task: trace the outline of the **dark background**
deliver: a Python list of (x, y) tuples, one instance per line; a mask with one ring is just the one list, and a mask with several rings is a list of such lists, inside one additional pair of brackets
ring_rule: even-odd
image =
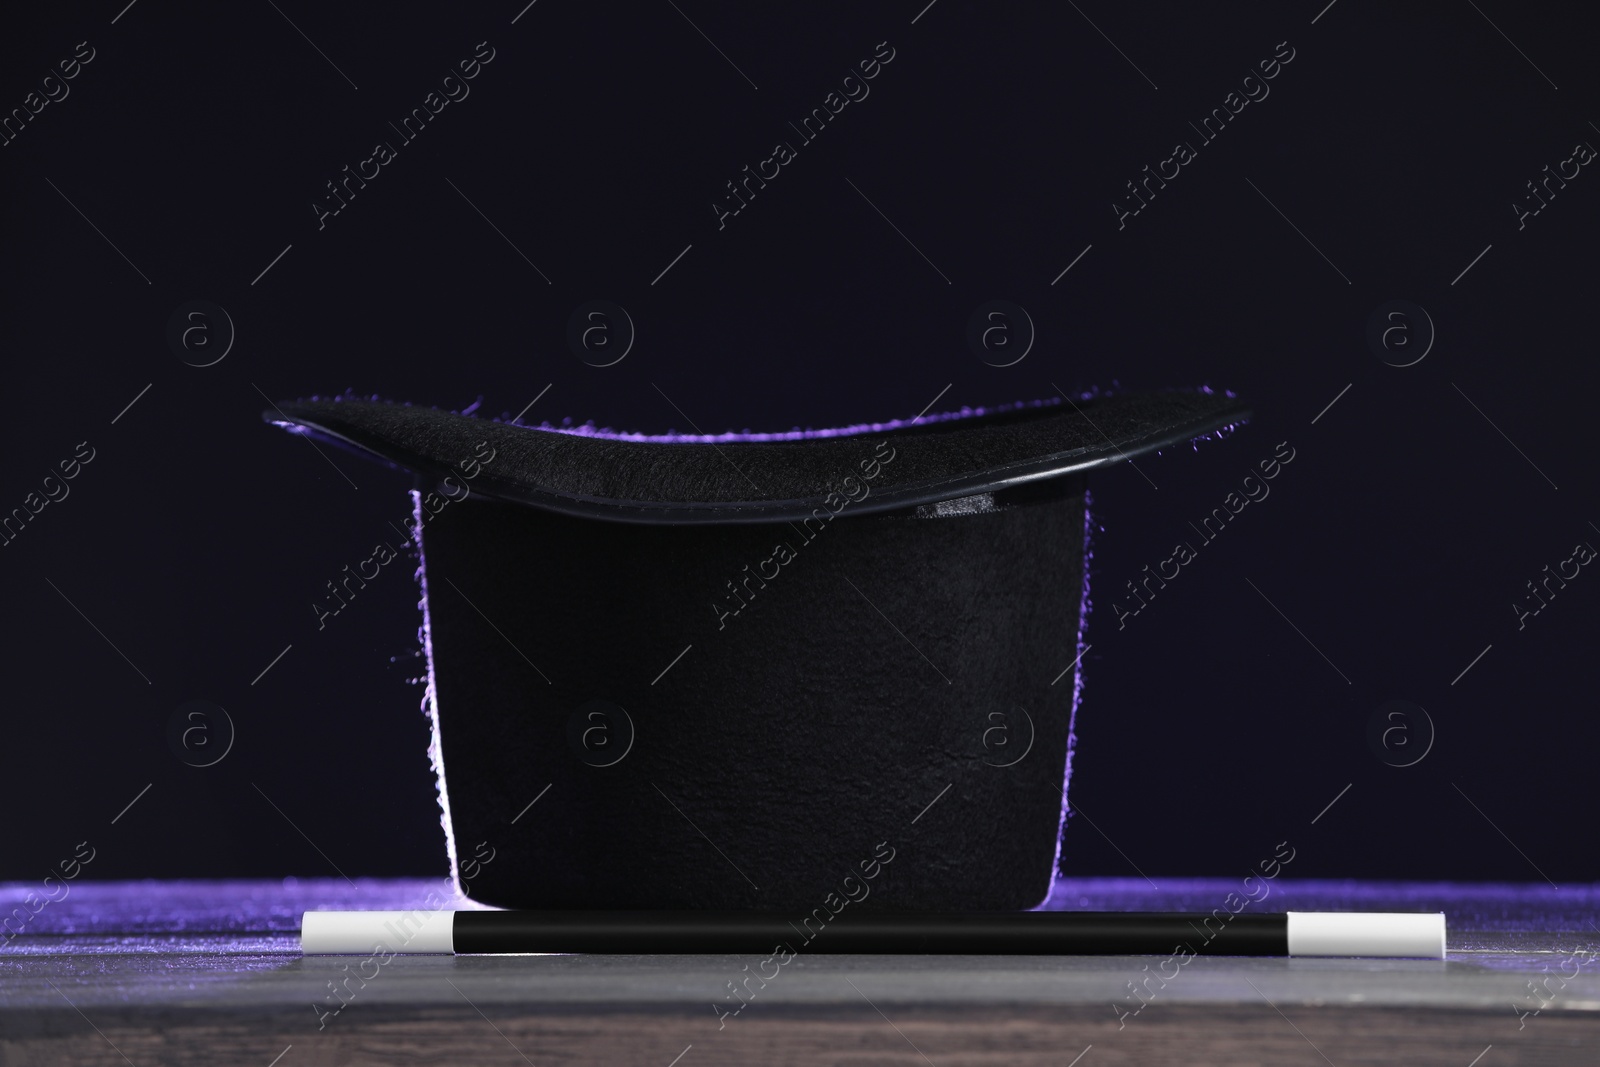
[[(1521, 631), (1511, 603), (1582, 540), (1600, 544), (1594, 486), (1593, 245), (1600, 181), (1589, 166), (1520, 230), (1512, 204), (1580, 141), (1598, 144), (1593, 25), (1580, 5), (1334, 3), (1195, 5), (758, 5), (509, 3), (354, 7), (108, 1), (11, 19), (0, 45), (0, 105), (8, 113), (85, 39), (96, 56), (0, 155), (5, 410), (0, 510), (9, 513), (85, 440), (96, 457), (0, 554), (6, 685), (3, 878), (33, 878), (90, 839), (95, 877), (445, 873), (421, 699), (415, 583), (392, 567), (320, 633), (310, 603), (408, 512), (407, 477), (264, 426), (265, 401), (344, 391), (513, 415), (634, 429), (778, 429), (912, 416), (946, 388), (939, 410), (1092, 387), (1225, 386), (1252, 401), (1257, 417), (1228, 440), (1168, 452), (1095, 477), (1094, 600), (1073, 801), (1061, 865), (1067, 874), (1233, 874), (1293, 838), (1296, 876), (1574, 881), (1600, 870), (1568, 818), (1586, 805), (1599, 579), (1587, 569)], [(1110, 604), (1284, 440), (1298, 458), (1147, 610), (1118, 630)], [(720, 231), (711, 203), (884, 40), (896, 57), (793, 163)], [(310, 205), (484, 40), (493, 62), (323, 230)], [(994, 297), (1022, 304), (1038, 328), (1035, 348), (1016, 366), (989, 367), (966, 347), (967, 316)], [(639, 340), (618, 366), (588, 367), (566, 345), (568, 315), (594, 297), (625, 306)], [(192, 698), (226, 707), (238, 734), (226, 760), (196, 769), (168, 748), (167, 720)], [(1416, 366), (1388, 366), (1365, 340), (1369, 315), (1396, 298), (1425, 307), (1438, 340)], [(238, 334), (225, 360), (197, 369), (167, 344), (168, 318), (194, 298), (224, 306)], [(1373, 710), (1395, 698), (1425, 707), (1437, 736), (1420, 763), (1388, 767), (1366, 740)], [(1200, 146), (1192, 128), (1285, 40), (1295, 57), (1213, 143)], [(1185, 139), (1199, 156), (1120, 231), (1111, 203)]]

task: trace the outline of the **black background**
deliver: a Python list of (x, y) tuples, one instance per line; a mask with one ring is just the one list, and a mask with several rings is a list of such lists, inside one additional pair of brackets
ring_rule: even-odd
[[(1094, 601), (1073, 800), (1061, 865), (1066, 874), (1235, 874), (1292, 837), (1296, 876), (1592, 881), (1597, 863), (1567, 818), (1586, 804), (1599, 579), (1586, 570), (1519, 631), (1512, 601), (1582, 540), (1600, 544), (1593, 446), (1596, 177), (1589, 166), (1520, 230), (1513, 203), (1582, 141), (1598, 144), (1593, 28), (1580, 5), (1435, 4), (982, 5), (956, 0), (867, 5), (533, 4), (319, 6), (110, 1), (31, 15), (0, 39), (0, 105), (8, 113), (85, 39), (95, 59), (0, 153), (5, 407), (0, 509), (9, 514), (84, 440), (96, 457), (0, 554), (6, 681), (3, 877), (35, 877), (89, 838), (97, 877), (444, 873), (445, 855), (419, 704), (415, 583), (392, 567), (320, 633), (310, 603), (408, 513), (408, 477), (289, 437), (259, 420), (267, 401), (348, 390), (493, 415), (517, 414), (643, 430), (783, 429), (912, 416), (942, 392), (939, 410), (1100, 386), (1139, 389), (1208, 384), (1239, 391), (1258, 414), (1232, 438), (1152, 457), (1095, 478)], [(1111, 603), (1284, 440), (1297, 459), (1171, 586), (1119, 632)], [(744, 165), (756, 165), (882, 41), (895, 59), (722, 230), (711, 206)], [(310, 205), (485, 40), (495, 59), (323, 229)], [(1111, 204), (1282, 43), (1295, 58), (1122, 230)], [(238, 728), (229, 757), (206, 769), (181, 764), (165, 741), (169, 716), (191, 698), (220, 703)], [(616, 367), (588, 367), (565, 344), (568, 315), (595, 297), (626, 307), (639, 340)], [(986, 366), (965, 345), (967, 316), (995, 297), (1027, 308), (1039, 339), (1016, 366)], [(188, 367), (165, 340), (173, 310), (197, 298), (226, 307), (238, 339), (216, 366)], [(1366, 343), (1368, 315), (1396, 298), (1425, 307), (1438, 339), (1418, 365), (1390, 367)], [(1421, 763), (1387, 767), (1366, 743), (1368, 718), (1391, 698), (1425, 707), (1437, 736)]]

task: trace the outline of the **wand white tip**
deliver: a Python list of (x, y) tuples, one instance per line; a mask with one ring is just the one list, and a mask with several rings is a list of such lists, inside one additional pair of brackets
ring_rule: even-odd
[(1332, 913), (1287, 912), (1288, 930), (1288, 951), (1290, 956), (1358, 956), (1444, 959), (1446, 949), (1446, 926), (1444, 913)]
[(308, 911), (303, 914), (301, 936), (302, 952), (306, 954), (332, 954), (387, 955), (395, 953), (453, 953), (454, 912), (419, 909), (411, 911)]

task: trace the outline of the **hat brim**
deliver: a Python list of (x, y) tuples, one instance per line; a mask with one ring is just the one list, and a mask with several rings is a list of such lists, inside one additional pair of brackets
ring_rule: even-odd
[[(348, 447), (426, 476), (462, 480), (469, 465), (467, 488), (474, 494), (588, 518), (641, 523), (754, 523), (802, 519), (842, 492), (850, 497), (852, 513), (871, 514), (992, 492), (1052, 477), (1095, 469), (1229, 428), (1249, 418), (1247, 406), (1234, 397), (1209, 390), (1111, 395), (924, 416), (911, 420), (787, 434), (645, 435), (519, 425), (410, 405), (344, 398), (289, 402), (263, 413), (264, 420)], [(866, 477), (871, 481), (859, 500), (854, 493)]]

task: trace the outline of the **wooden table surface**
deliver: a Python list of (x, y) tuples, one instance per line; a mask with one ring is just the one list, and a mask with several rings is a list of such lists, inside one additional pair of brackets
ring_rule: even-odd
[[(1443, 910), (1450, 928), (1446, 961), (1195, 957), (1179, 968), (1153, 957), (845, 956), (803, 952), (739, 1005), (726, 984), (757, 969), (758, 958), (726, 956), (401, 956), (362, 968), (356, 957), (301, 957), (297, 939), (302, 910), (419, 907), (438, 880), (73, 883), (68, 896), (32, 914), (24, 900), (38, 884), (0, 884), (0, 913), (22, 907), (30, 917), (18, 935), (0, 945), (0, 1064), (244, 1064), (261, 1067), (333, 1064), (631, 1064), (688, 1067), (710, 1064), (960, 1065), (1307, 1064), (1423, 1063), (1464, 1067), (1600, 1063), (1600, 887), (1484, 886), (1280, 881), (1262, 907), (1274, 910)], [(1226, 880), (1094, 880), (1059, 882), (1050, 907), (1209, 911), (1238, 886)], [(352, 971), (365, 970), (339, 1013), (327, 983)], [(1171, 980), (1151, 979), (1141, 1001), (1129, 985), (1163, 969)]]

